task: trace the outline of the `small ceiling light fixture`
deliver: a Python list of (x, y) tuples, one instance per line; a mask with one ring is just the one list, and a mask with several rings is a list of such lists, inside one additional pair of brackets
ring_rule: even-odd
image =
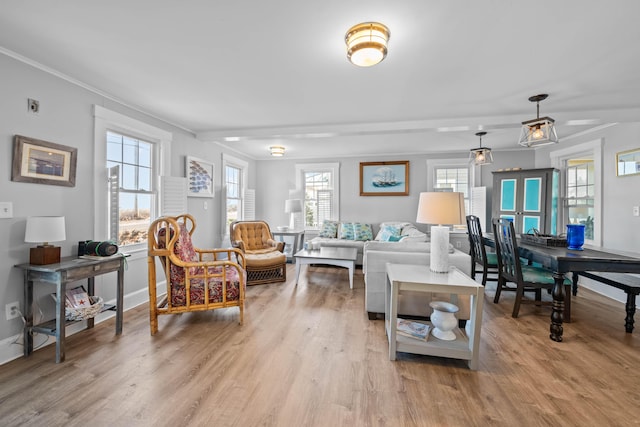
[(375, 65), (382, 61), (387, 56), (387, 43), (390, 37), (390, 31), (385, 25), (375, 22), (365, 22), (353, 26), (347, 32), (345, 36), (345, 42), (347, 46), (347, 57), (354, 65), (362, 67), (367, 67)]
[(486, 147), (482, 147), (482, 137), (488, 133), (486, 132), (478, 132), (474, 134), (480, 138), (480, 143), (479, 148), (471, 149), (470, 152), (470, 157), (469, 161), (474, 163), (476, 165), (482, 165), (489, 164), (493, 163), (493, 159), (491, 149)]
[(539, 108), (539, 102), (544, 100), (549, 96), (546, 94), (539, 94), (529, 98), (529, 102), (536, 102), (537, 106), (537, 118), (529, 121), (522, 122), (522, 128), (518, 144), (527, 147), (534, 147), (557, 143), (559, 142), (553, 118), (547, 117), (540, 117)]
[(272, 156), (276, 157), (280, 157), (284, 156), (285, 151), (285, 147), (281, 146), (273, 146), (269, 147), (271, 155)]

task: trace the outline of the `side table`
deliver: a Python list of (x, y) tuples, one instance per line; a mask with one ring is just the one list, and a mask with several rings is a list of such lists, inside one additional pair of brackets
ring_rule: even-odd
[[(387, 273), (387, 281), (385, 289), (385, 328), (389, 343), (389, 360), (396, 360), (396, 351), (411, 353), (468, 360), (469, 368), (473, 370), (478, 369), (480, 336), (484, 295), (484, 289), (482, 285), (476, 282), (455, 267), (451, 267), (448, 273), (433, 273), (428, 266), (399, 264), (388, 263), (386, 267)], [(404, 290), (423, 292), (445, 293), (453, 295), (470, 295), (471, 304), (470, 317), (467, 327), (467, 332), (458, 328), (455, 330), (456, 340), (446, 341), (436, 338), (430, 334), (426, 341), (403, 336), (396, 333), (398, 294)]]
[[(116, 322), (115, 331), (117, 336), (122, 333), (123, 322), (124, 270), (126, 253), (118, 256), (106, 257), (93, 257), (89, 259), (74, 257), (66, 257), (61, 259), (59, 263), (45, 265), (21, 264), (14, 266), (22, 269), (24, 273), (24, 314), (26, 322), (24, 328), (24, 354), (27, 358), (33, 351), (33, 331), (56, 337), (56, 364), (65, 360), (65, 328), (67, 323), (66, 319), (65, 300), (66, 284), (87, 278), (87, 290), (89, 295), (94, 295), (95, 287), (95, 276), (117, 271)], [(41, 282), (56, 285), (56, 316), (54, 320), (37, 325), (33, 325), (33, 300), (34, 282)], [(87, 328), (92, 328), (94, 324), (94, 318), (87, 319)], [(113, 306), (105, 306), (102, 310), (113, 309)]]
[(291, 247), (291, 251), (287, 251), (285, 242), (285, 253), (287, 256), (287, 262), (291, 263), (295, 262), (295, 258), (292, 256), (295, 254), (303, 247), (303, 242), (305, 231), (303, 230), (297, 230), (277, 231), (271, 230), (273, 237), (279, 237), (279, 240), (284, 242), (284, 237), (287, 236), (293, 237), (293, 243)]

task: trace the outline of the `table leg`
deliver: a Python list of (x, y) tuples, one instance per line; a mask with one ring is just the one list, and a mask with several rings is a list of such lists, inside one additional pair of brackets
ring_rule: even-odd
[(578, 287), (578, 280), (579, 276), (578, 273), (574, 272), (572, 274), (572, 292), (573, 296), (576, 296), (577, 295)]
[(301, 259), (297, 259), (299, 260), (296, 260), (296, 285), (298, 284), (299, 276), (301, 268), (301, 266), (303, 263)]
[(24, 356), (29, 356), (33, 351), (33, 337), (32, 333), (33, 319), (33, 281), (29, 279), (29, 275), (27, 270), (24, 270), (24, 313), (25, 323), (23, 331), (24, 352)]
[(385, 312), (388, 312), (389, 316), (385, 316), (385, 322), (389, 321), (386, 326), (389, 343), (389, 360), (393, 361), (396, 360), (397, 352), (397, 338), (396, 334), (397, 314), (398, 292), (398, 288), (397, 284), (391, 283), (387, 276), (386, 293), (386, 305)]
[(563, 339), (563, 326), (562, 326), (564, 315), (564, 301), (565, 297), (564, 292), (564, 275), (559, 273), (554, 273), (554, 285), (552, 291), (553, 302), (552, 307), (550, 331), (550, 339), (557, 342), (561, 342)]
[(350, 289), (353, 289), (353, 280), (355, 265), (355, 261), (348, 266), (349, 274), (350, 285)]
[(626, 310), (625, 329), (627, 333), (632, 333), (634, 326), (634, 316), (636, 309), (636, 294), (629, 292), (627, 293)]
[(56, 305), (56, 330), (55, 334), (56, 342), (56, 363), (62, 363), (65, 359), (65, 328), (66, 324), (65, 301), (65, 291), (66, 287), (60, 278), (59, 278), (56, 284), (56, 294), (57, 298)]
[(123, 305), (124, 283), (124, 258), (121, 262), (120, 267), (117, 273), (117, 284), (116, 307), (116, 335), (122, 334), (123, 324), (123, 313), (124, 309)]
[[(89, 277), (87, 280), (87, 285), (88, 295), (90, 296), (94, 296), (95, 294), (95, 277)], [(90, 329), (94, 327), (95, 322), (93, 317), (88, 319), (87, 320), (87, 328)]]

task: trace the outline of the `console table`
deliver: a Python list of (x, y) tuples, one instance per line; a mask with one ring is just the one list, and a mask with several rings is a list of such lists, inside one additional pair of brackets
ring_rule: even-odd
[[(67, 323), (73, 323), (65, 321), (65, 295), (67, 283), (87, 279), (87, 289), (89, 296), (94, 295), (95, 288), (94, 277), (111, 272), (117, 272), (116, 321), (116, 335), (122, 334), (123, 318), (124, 269), (126, 255), (114, 257), (97, 257), (89, 259), (74, 257), (66, 257), (61, 259), (59, 263), (45, 265), (21, 264), (14, 266), (22, 269), (24, 273), (24, 314), (25, 318), (24, 337), (24, 354), (27, 358), (33, 351), (33, 340), (32, 331), (56, 337), (56, 364), (65, 360), (65, 328)], [(40, 282), (56, 285), (56, 316), (54, 320), (37, 325), (33, 325), (33, 300), (34, 282)], [(94, 318), (86, 320), (88, 328), (92, 328), (94, 324)], [(105, 309), (113, 309), (113, 306), (106, 306)]]
[[(285, 242), (285, 253), (287, 256), (287, 262), (295, 262), (294, 254), (303, 247), (303, 243), (305, 231), (301, 230), (297, 231), (298, 230), (277, 231), (271, 230), (273, 237), (279, 237), (279, 240)], [(285, 240), (285, 236), (289, 237), (293, 237), (293, 242), (291, 247), (291, 251), (287, 251), (286, 248), (287, 244)]]
[[(484, 296), (484, 287), (455, 267), (451, 267), (448, 273), (433, 273), (428, 266), (387, 263), (387, 283), (385, 289), (385, 328), (389, 343), (389, 360), (396, 360), (396, 351), (468, 360), (469, 368), (473, 370), (478, 370), (480, 337)], [(424, 292), (443, 293), (453, 295), (470, 295), (471, 304), (470, 319), (465, 330), (455, 329), (456, 340), (446, 341), (430, 336), (426, 341), (398, 335), (396, 331), (398, 296), (401, 290)]]

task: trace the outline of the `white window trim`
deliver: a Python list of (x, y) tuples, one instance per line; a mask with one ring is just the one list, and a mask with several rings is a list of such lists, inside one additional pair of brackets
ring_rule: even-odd
[[(159, 177), (171, 171), (171, 144), (173, 135), (169, 132), (116, 112), (107, 109), (95, 104), (93, 110), (94, 120), (94, 234), (93, 239), (98, 240), (108, 239), (108, 202), (106, 156), (107, 147), (106, 140), (106, 134), (108, 130), (144, 140), (156, 144), (158, 149), (154, 150), (153, 164), (155, 173), (151, 180), (154, 190), (159, 190)], [(142, 257), (146, 252), (146, 245), (138, 249), (127, 252), (132, 253), (139, 253)], [(156, 213), (160, 212), (160, 194), (156, 198)]]
[[(331, 217), (336, 220), (340, 220), (339, 203), (340, 175), (339, 177), (340, 163), (313, 163), (295, 164), (296, 183), (296, 192), (304, 192), (304, 173), (306, 170), (323, 171), (327, 171), (332, 173), (334, 187), (332, 191), (332, 208)], [(304, 194), (302, 196), (304, 200)]]
[[(603, 146), (604, 142), (602, 138), (595, 140), (550, 152), (551, 166), (561, 171), (559, 179), (559, 196), (561, 202), (566, 196), (566, 169), (565, 164), (566, 160), (583, 155), (592, 156), (594, 161), (594, 192), (595, 196), (594, 201), (594, 240), (585, 240), (585, 243), (596, 246), (602, 246), (602, 204)], [(559, 202), (560, 211), (558, 217), (561, 222), (561, 227), (559, 231), (566, 227), (565, 219), (564, 204)]]
[(468, 158), (441, 159), (426, 159), (427, 173), (427, 187), (430, 191), (434, 191), (435, 177), (435, 168), (467, 168), (469, 171), (469, 200), (470, 198), (470, 191), (475, 185), (475, 168), (469, 164)]
[[(470, 164), (468, 158), (433, 159), (426, 159), (427, 173), (427, 185), (428, 191), (434, 191), (435, 181), (436, 181), (435, 172), (436, 168), (468, 168), (468, 177), (469, 181), (468, 196), (469, 207), (471, 212), (473, 210), (472, 205), (472, 195), (471, 190), (475, 185), (475, 170), (474, 165)], [(453, 231), (464, 228), (466, 231), (466, 225), (462, 226), (458, 225), (456, 226), (452, 226)]]
[[(245, 193), (247, 189), (249, 163), (243, 160), (225, 153), (222, 153), (221, 183), (223, 183), (224, 191), (226, 191), (226, 167), (230, 166), (238, 168), (242, 170), (240, 194), (242, 207), (244, 211)], [(226, 194), (224, 194), (224, 206), (221, 206), (223, 218), (222, 226), (223, 230), (222, 234), (223, 239), (229, 236), (229, 231), (226, 224), (227, 218)], [(243, 220), (244, 218), (244, 212), (240, 214)]]

